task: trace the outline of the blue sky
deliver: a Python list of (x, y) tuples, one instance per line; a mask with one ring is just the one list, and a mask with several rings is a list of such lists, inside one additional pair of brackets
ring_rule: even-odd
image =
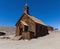
[[(54, 27), (55, 28), (59, 28), (60, 30), (60, 0), (27, 0), (28, 1), (28, 5), (30, 9), (29, 12), (30, 10), (30, 14), (36, 17), (41, 20), (46, 24)], [(0, 26), (15, 26), (16, 23), (23, 13), (24, 11), (24, 6), (26, 2), (26, 0), (4, 0), (0, 0)]]

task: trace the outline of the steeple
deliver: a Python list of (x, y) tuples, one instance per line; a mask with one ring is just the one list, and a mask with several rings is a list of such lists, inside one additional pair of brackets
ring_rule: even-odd
[(24, 11), (24, 13), (29, 14), (29, 8), (27, 4), (25, 4)]

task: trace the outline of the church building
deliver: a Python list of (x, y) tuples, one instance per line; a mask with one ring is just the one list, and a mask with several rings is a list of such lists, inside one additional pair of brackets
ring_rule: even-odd
[(48, 34), (48, 32), (47, 25), (42, 22), (42, 21), (38, 19), (33, 16), (31, 16), (29, 12), (29, 8), (27, 4), (25, 4), (24, 11), (24, 12), (20, 19), (17, 21), (16, 26), (16, 37), (19, 36), (22, 38), (20, 39), (29, 39), (27, 40), (34, 38), (40, 37)]

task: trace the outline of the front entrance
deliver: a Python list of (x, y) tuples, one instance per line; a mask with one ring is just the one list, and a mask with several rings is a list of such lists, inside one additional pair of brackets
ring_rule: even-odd
[(24, 28), (20, 28), (20, 35), (22, 35), (22, 32), (28, 32), (28, 26), (24, 26)]
[(28, 39), (29, 38), (28, 27), (29, 26), (23, 25), (23, 27), (20, 27), (19, 31), (20, 29), (19, 34), (23, 39)]

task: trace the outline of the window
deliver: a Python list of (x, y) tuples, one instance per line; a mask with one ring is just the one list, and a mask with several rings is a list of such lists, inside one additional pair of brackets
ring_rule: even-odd
[(32, 25), (30, 25), (30, 31), (32, 31)]
[(28, 26), (25, 26), (24, 31), (28, 31)]

